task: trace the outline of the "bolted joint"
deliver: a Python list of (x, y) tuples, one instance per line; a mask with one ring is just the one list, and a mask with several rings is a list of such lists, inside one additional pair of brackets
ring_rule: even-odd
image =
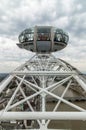
[(39, 94), (43, 97), (46, 97), (46, 92), (45, 94), (44, 88), (41, 94)]

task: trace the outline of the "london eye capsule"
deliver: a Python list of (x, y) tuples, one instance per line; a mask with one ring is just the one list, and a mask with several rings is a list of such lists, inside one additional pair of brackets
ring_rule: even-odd
[(30, 51), (40, 53), (48, 53), (58, 51), (66, 47), (67, 43), (68, 43), (69, 37), (67, 33), (66, 33), (61, 29), (55, 28), (51, 26), (36, 26), (33, 28), (26, 29), (19, 35), (18, 39), (19, 37), (19, 43), (17, 45), (21, 48), (23, 48)]

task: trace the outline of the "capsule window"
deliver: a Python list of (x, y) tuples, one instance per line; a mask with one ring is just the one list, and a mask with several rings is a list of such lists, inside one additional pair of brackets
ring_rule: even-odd
[(63, 42), (67, 43), (68, 42), (69, 38), (67, 35), (63, 35)]
[(38, 28), (37, 31), (37, 40), (40, 41), (49, 41), (50, 39), (50, 29), (46, 28), (48, 29), (44, 28)]
[(19, 38), (19, 42), (23, 43), (24, 41), (24, 35), (21, 35)]
[(56, 33), (54, 39), (54, 41), (62, 42), (62, 38), (63, 39), (61, 34)]

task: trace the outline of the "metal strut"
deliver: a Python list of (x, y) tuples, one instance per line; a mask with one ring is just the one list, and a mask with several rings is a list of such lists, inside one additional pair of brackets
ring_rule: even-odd
[[(85, 99), (86, 95), (86, 79), (73, 67), (67, 63), (60, 59), (55, 58), (53, 55), (49, 54), (39, 54), (35, 55), (28, 61), (24, 64), (19, 67), (10, 74), (0, 85), (0, 96), (1, 94), (0, 101), (0, 121), (21, 120), (23, 120), (22, 124), (28, 129), (32, 128), (35, 129), (35, 128), (40, 129), (48, 129), (48, 125), (49, 125), (51, 120), (86, 120), (86, 111), (85, 107), (77, 106), (74, 102), (70, 102), (70, 100), (74, 100), (78, 97), (71, 96), (71, 94), (75, 93)], [(60, 105), (63, 105), (61, 104), (69, 105), (67, 106), (71, 107), (71, 111), (67, 110), (65, 111), (59, 109)], [(50, 106), (50, 103), (55, 106), (51, 110)], [(4, 96), (5, 102), (2, 102), (3, 98)]]

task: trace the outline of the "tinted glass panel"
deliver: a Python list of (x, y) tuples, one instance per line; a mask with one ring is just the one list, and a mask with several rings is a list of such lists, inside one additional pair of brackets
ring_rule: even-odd
[(19, 42), (24, 43), (22, 42), (26, 42), (33, 41), (34, 37), (34, 32), (33, 28), (29, 28), (31, 29), (27, 29), (22, 32), (19, 36)]
[(68, 42), (69, 38), (67, 35), (63, 35), (63, 40), (66, 44)]
[(50, 39), (50, 28), (38, 28), (37, 31), (37, 40), (40, 41), (49, 41)]
[(37, 28), (37, 32), (40, 33), (50, 33), (50, 28)]
[(64, 30), (59, 29), (55, 29), (54, 32), (55, 33), (54, 37), (54, 41), (59, 42), (67, 43), (69, 39), (68, 35), (64, 32), (62, 31)]
[(60, 34), (55, 34), (55, 36), (54, 40), (60, 42), (62, 41), (62, 35)]

